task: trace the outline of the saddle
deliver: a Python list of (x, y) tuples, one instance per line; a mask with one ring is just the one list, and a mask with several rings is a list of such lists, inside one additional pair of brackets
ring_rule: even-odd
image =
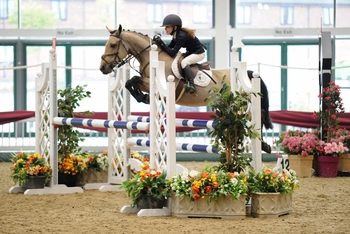
[[(190, 66), (192, 71), (195, 77), (194, 80), (195, 85), (203, 87), (207, 87), (212, 79), (212, 72), (210, 66), (210, 61), (205, 61), (207, 62), (192, 64)], [(181, 61), (186, 57), (180, 52), (179, 52), (174, 59), (174, 60), (171, 67), (174, 74), (176, 78), (180, 80), (179, 84), (176, 88), (176, 101), (180, 99), (184, 93), (187, 87), (183, 72), (183, 70), (181, 66)]]

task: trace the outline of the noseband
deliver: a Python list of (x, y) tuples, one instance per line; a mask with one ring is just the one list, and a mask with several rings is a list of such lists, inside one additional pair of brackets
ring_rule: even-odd
[[(122, 39), (121, 36), (121, 32), (119, 37), (113, 34), (109, 35), (119, 39), (119, 41), (117, 45), (117, 48), (116, 53), (104, 54), (101, 57), (102, 60), (105, 61), (108, 66), (112, 69), (116, 66), (119, 68), (136, 56), (131, 55), (124, 44)], [(124, 59), (121, 59), (118, 54), (119, 52), (120, 45), (124, 45), (123, 46), (125, 50), (128, 54)], [(114, 58), (112, 62), (111, 63), (107, 62), (105, 58), (107, 56), (114, 56)], [(139, 52), (137, 52), (137, 56), (139, 56), (146, 50), (151, 46), (149, 44), (147, 47), (143, 49)], [(119, 62), (117, 62), (117, 60), (118, 58)]]

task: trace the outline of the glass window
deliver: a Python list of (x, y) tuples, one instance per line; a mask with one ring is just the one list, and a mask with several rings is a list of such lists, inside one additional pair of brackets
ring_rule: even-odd
[(104, 52), (104, 46), (72, 46), (72, 87), (87, 85), (84, 89), (91, 92), (91, 97), (81, 101), (80, 105), (77, 109), (77, 111), (86, 111), (86, 110), (102, 112), (108, 112), (108, 75), (104, 75), (100, 72), (99, 67), (101, 60), (101, 56)]
[(293, 7), (288, 7), (282, 6), (281, 9), (281, 25), (292, 25), (293, 23)]
[[(35, 81), (38, 73), (42, 73), (41, 64), (45, 63), (49, 63), (49, 51), (51, 48), (51, 46), (26, 46), (26, 56), (27, 66), (31, 66), (26, 69), (27, 79), (27, 110), (35, 110)], [(65, 48), (61, 46), (56, 46), (57, 62), (57, 89), (63, 89), (65, 86), (65, 70), (61, 68), (65, 66)]]
[[(281, 0), (277, 1), (265, 0), (259, 1), (241, 0), (231, 1), (232, 2), (236, 2), (237, 15), (237, 28), (268, 28), (289, 27), (293, 26), (295, 28), (320, 28), (321, 21), (319, 20), (324, 16), (323, 8), (327, 8), (331, 11), (334, 1), (332, 0), (325, 0), (317, 2), (313, 1), (289, 1)], [(338, 9), (342, 17), (338, 17), (338, 20), (342, 21), (341, 24), (349, 26), (350, 22), (350, 15), (346, 12), (350, 11), (350, 1), (341, 1), (341, 4), (339, 3), (337, 10), (338, 15)], [(241, 24), (238, 20), (242, 20), (240, 14), (239, 6), (244, 6), (250, 6), (250, 24)], [(323, 25), (325, 27), (331, 27), (331, 24), (327, 26)], [(333, 23), (331, 20), (329, 23)], [(341, 26), (337, 24), (338, 27)], [(340, 2), (340, 0), (336, 1)]]
[(318, 110), (319, 102), (319, 78), (318, 65), (319, 61), (318, 54), (318, 45), (311, 45), (309, 46), (288, 46), (288, 74), (287, 72), (288, 79), (287, 83), (288, 91), (288, 101), (287, 106), (287, 110), (312, 112)]
[(350, 1), (348, 0), (343, 1), (337, 0), (336, 3), (336, 27), (350, 27), (350, 13), (349, 15), (350, 9)]
[[(242, 57), (241, 61), (247, 62), (247, 69), (250, 70), (259, 72), (261, 76), (267, 87), (269, 95), (269, 102), (270, 110), (281, 110), (281, 103), (280, 99), (281, 91), (281, 81), (280, 76), (281, 72), (280, 67), (281, 55), (280, 46), (243, 46), (242, 49)], [(261, 64), (262, 60), (264, 64)]]
[(335, 83), (341, 87), (341, 96), (343, 99), (344, 106), (346, 112), (350, 112), (350, 40), (348, 39), (338, 39), (336, 40), (335, 41), (335, 69), (331, 72), (334, 72), (335, 76)]
[(148, 4), (148, 21), (151, 22), (161, 22), (163, 18), (162, 15), (162, 5), (160, 4)]
[(322, 22), (324, 26), (332, 26), (333, 24), (333, 8), (331, 7), (323, 7), (323, 13)]
[(236, 14), (237, 16), (237, 23), (240, 24), (250, 24), (251, 22), (251, 11), (250, 6), (238, 6)]
[(56, 12), (56, 18), (62, 20), (66, 20), (67, 18), (67, 4), (66, 0), (52, 0), (51, 3), (51, 7), (54, 12)]
[(0, 112), (3, 111), (10, 111), (14, 110), (14, 95), (13, 91), (14, 79), (14, 69), (8, 70), (5, 68), (12, 68), (14, 65), (14, 47), (12, 46), (0, 46), (0, 54), (3, 56), (0, 56), (0, 81), (1, 85), (0, 86), (1, 100), (3, 100), (1, 103), (0, 108)]
[(14, 0), (0, 0), (0, 19), (8, 19), (10, 10), (12, 10), (14, 5)]
[(206, 23), (208, 21), (207, 18), (207, 14), (204, 14), (207, 12), (207, 8), (206, 5), (199, 5), (195, 4), (197, 5), (193, 5), (193, 22), (196, 23)]

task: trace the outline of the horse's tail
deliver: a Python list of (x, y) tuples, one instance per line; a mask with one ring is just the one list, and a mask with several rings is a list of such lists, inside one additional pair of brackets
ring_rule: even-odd
[[(263, 95), (261, 100), (262, 118), (262, 123), (265, 127), (267, 129), (273, 129), (273, 125), (269, 114), (269, 97), (267, 87), (263, 80), (262, 80), (260, 76), (260, 84), (261, 88), (260, 90), (262, 94)], [(248, 70), (247, 72), (248, 74), (248, 76), (251, 80), (253, 77), (253, 71)]]

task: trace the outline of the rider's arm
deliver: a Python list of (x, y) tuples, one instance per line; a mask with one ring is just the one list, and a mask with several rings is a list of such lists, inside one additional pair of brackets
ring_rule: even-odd
[(189, 38), (189, 36), (185, 35), (180, 35), (176, 38), (176, 42), (174, 39), (170, 42), (169, 46), (163, 45), (161, 45), (161, 49), (165, 51), (166, 53), (172, 57), (175, 57), (178, 52), (181, 48), (182, 46), (183, 48), (186, 42)]

